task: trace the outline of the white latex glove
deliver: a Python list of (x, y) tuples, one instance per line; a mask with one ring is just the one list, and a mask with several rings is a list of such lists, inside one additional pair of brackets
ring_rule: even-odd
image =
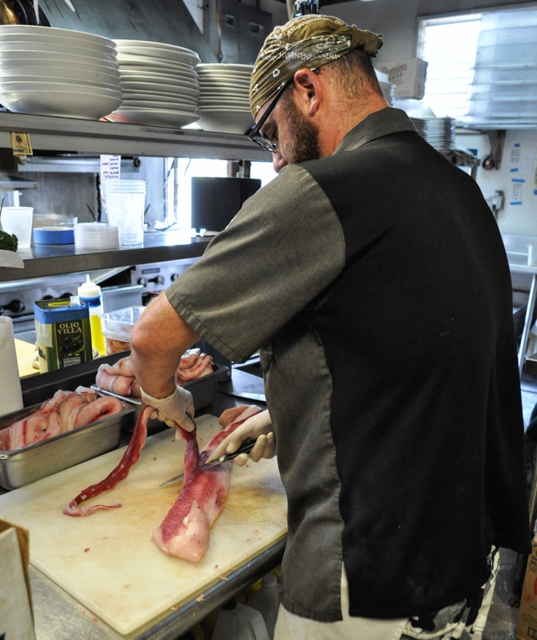
[(195, 428), (194, 417), (195, 411), (192, 396), (190, 392), (182, 387), (176, 386), (174, 392), (168, 396), (163, 398), (155, 398), (141, 390), (141, 398), (144, 403), (156, 410), (152, 412), (150, 417), (158, 419), (166, 423), (169, 427), (174, 427), (177, 422), (185, 431), (192, 432)]
[(271, 458), (275, 456), (276, 452), (276, 444), (271, 419), (268, 410), (258, 413), (248, 419), (221, 442), (211, 455), (207, 461), (211, 461), (226, 453), (232, 453), (236, 451), (245, 439), (256, 439), (256, 443), (250, 452), (241, 454), (234, 458), (234, 463), (241, 466), (250, 460), (257, 462), (263, 458)]

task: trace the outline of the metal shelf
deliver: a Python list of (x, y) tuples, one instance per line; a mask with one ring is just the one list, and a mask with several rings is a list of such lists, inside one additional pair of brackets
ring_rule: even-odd
[(85, 252), (75, 248), (75, 245), (36, 245), (30, 249), (22, 249), (18, 252), (24, 262), (24, 269), (0, 267), (0, 282), (17, 281), (78, 272), (83, 272), (182, 259), (202, 256), (210, 238), (191, 237), (189, 232), (153, 232), (144, 234), (144, 247), (107, 251)]
[(229, 160), (271, 161), (271, 156), (244, 136), (231, 134), (215, 133), (192, 129), (178, 129), (75, 119), (0, 112), (0, 148), (12, 149), (11, 133), (29, 133), (33, 152), (42, 151), (99, 155), (106, 154), (165, 157), (211, 158)]

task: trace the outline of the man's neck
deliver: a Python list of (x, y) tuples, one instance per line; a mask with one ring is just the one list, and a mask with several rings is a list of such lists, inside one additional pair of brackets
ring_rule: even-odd
[(366, 106), (347, 105), (348, 109), (342, 109), (338, 106), (337, 115), (333, 115), (327, 121), (326, 125), (320, 128), (319, 137), (319, 146), (322, 157), (332, 155), (347, 133), (350, 131), (367, 117), (373, 113), (389, 107), (388, 103), (380, 96), (368, 99)]

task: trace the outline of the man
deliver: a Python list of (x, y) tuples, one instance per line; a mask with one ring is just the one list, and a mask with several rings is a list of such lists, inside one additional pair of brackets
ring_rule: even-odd
[(497, 225), (475, 182), (419, 137), (405, 113), (388, 107), (382, 96), (370, 58), (382, 44), (381, 37), (328, 16), (314, 15), (294, 19), (268, 36), (256, 62), (251, 83), (251, 108), (257, 125), (249, 136), (273, 153), (278, 177), (247, 201), (229, 226), (212, 241), (204, 256), (148, 308), (132, 332), (133, 358), (146, 401), (157, 408), (162, 419), (174, 419), (190, 430), (192, 413), (173, 376), (180, 355), (201, 336), (229, 359), (242, 362), (259, 349), (270, 413), (245, 426), (221, 448), (236, 448), (238, 439), (260, 435), (254, 458), (273, 455), (273, 442), (268, 435), (274, 428), (279, 468), (288, 498), (289, 535), (282, 567), (283, 598), (275, 636), (278, 640), (351, 638), (361, 640), (440, 637), (479, 638), (492, 596), (499, 546), (527, 554), (529, 539), (521, 403), (512, 316), (510, 274)]

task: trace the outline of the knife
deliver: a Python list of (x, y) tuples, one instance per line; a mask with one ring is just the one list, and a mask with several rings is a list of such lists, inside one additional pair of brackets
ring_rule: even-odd
[[(218, 458), (210, 462), (207, 462), (201, 465), (200, 470), (203, 471), (210, 469), (215, 466), (231, 460), (241, 454), (250, 452), (256, 443), (256, 439), (248, 439), (243, 441), (239, 448), (235, 452), (223, 454)], [(159, 485), (159, 488), (166, 486), (183, 478), (184, 472)]]

